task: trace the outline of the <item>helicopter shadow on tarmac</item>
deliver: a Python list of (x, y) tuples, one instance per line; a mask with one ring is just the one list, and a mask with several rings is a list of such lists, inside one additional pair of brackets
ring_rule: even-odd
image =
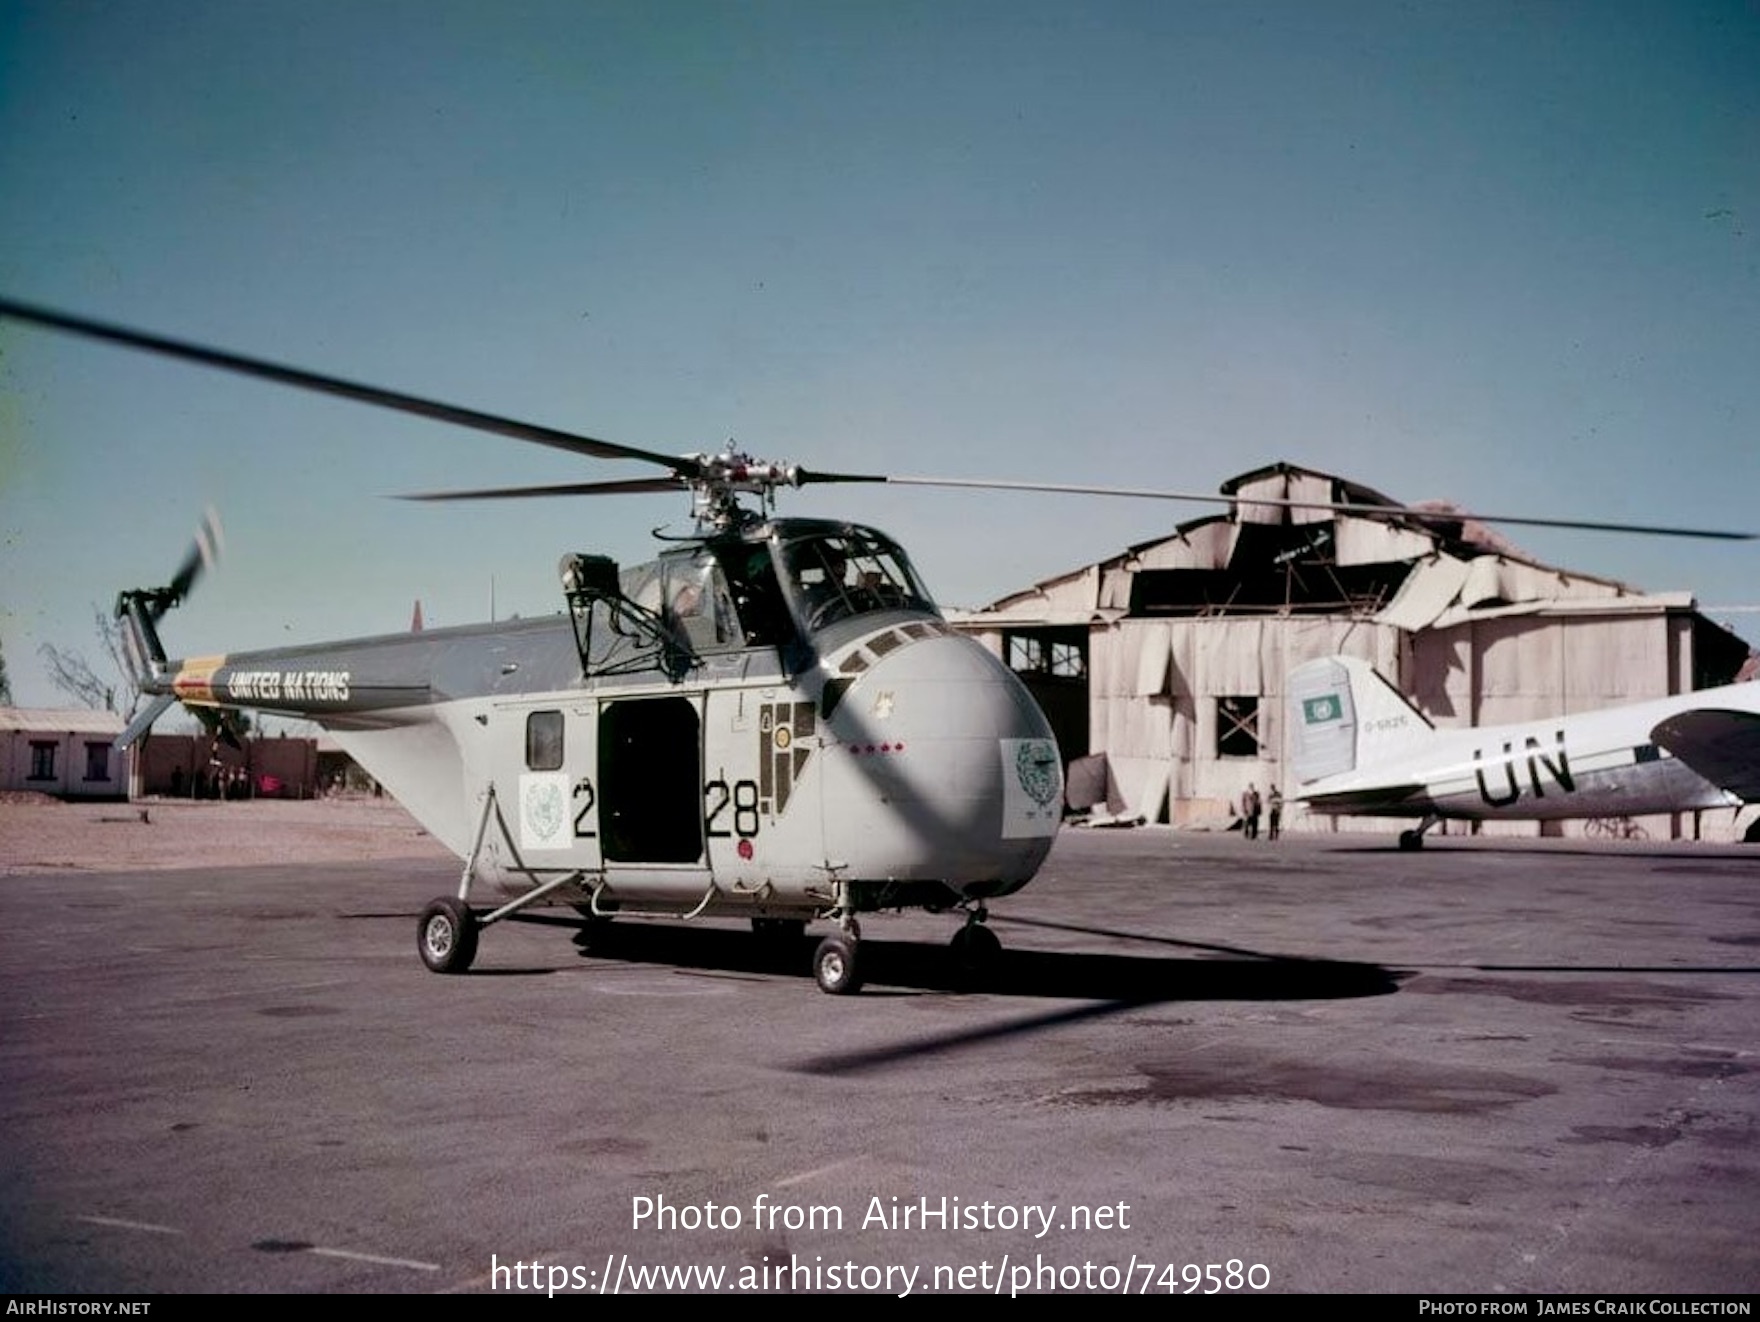
[[(1297, 957), (1242, 948), (1010, 917), (1009, 924), (1121, 937), (1200, 952), (1208, 959), (1003, 949), (982, 972), (963, 967), (944, 943), (863, 938), (869, 993), (982, 992), (994, 995), (1083, 1000), (1117, 1000), (1140, 1004), (1165, 1001), (1342, 999), (1393, 993), (1404, 975), (1373, 963)], [(575, 944), (584, 957), (697, 971), (809, 978), (813, 935), (769, 944), (738, 928), (695, 927), (652, 921), (585, 923), (555, 915), (530, 915), (518, 920), (576, 929)]]
[[(810, 1073), (842, 1074), (1010, 1036), (1108, 1016), (1159, 1003), (1211, 1001), (1313, 1001), (1386, 995), (1397, 991), (1405, 974), (1372, 963), (1291, 957), (1245, 949), (1015, 918), (1010, 923), (1147, 941), (1200, 953), (1201, 958), (1003, 949), (982, 972), (964, 968), (944, 943), (864, 938), (863, 951), (869, 994), (973, 993), (1076, 1003), (998, 1023), (992, 1022), (920, 1039), (800, 1062), (795, 1068)], [(737, 928), (692, 927), (648, 921), (579, 924), (563, 917), (534, 915), (524, 920), (577, 928), (575, 943), (582, 957), (728, 976), (809, 977), (813, 936), (766, 943)]]

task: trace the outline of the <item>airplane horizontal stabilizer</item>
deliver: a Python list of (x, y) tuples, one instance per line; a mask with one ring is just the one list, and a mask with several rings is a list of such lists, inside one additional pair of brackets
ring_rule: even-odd
[(1653, 741), (1710, 782), (1748, 802), (1760, 801), (1760, 714), (1745, 711), (1707, 708), (1678, 713), (1660, 722), (1650, 733)]

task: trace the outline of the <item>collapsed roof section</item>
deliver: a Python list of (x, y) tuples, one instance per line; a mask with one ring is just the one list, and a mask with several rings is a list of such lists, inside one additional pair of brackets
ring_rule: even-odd
[[(1413, 631), (1494, 615), (1563, 609), (1692, 609), (1689, 595), (1649, 596), (1618, 582), (1543, 565), (1499, 534), (1440, 501), (1410, 508), (1347, 479), (1280, 462), (1228, 479), (1219, 490), (1233, 501), (1228, 511), (1181, 524), (1171, 536), (1132, 546), (1116, 557), (1037, 584), (963, 617), (967, 627), (1068, 625), (1111, 622), (1117, 619), (1346, 614)], [(1290, 501), (1350, 505), (1349, 511), (1289, 507)]]

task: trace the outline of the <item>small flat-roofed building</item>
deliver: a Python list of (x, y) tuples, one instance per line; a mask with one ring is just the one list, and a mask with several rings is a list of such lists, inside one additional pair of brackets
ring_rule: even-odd
[(39, 792), (64, 798), (121, 800), (128, 796), (130, 756), (113, 745), (125, 726), (122, 717), (113, 713), (81, 709), (0, 708), (0, 789)]

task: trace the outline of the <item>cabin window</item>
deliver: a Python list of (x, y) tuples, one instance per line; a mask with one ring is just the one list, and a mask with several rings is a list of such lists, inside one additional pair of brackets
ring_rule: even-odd
[(1259, 721), (1259, 700), (1257, 696), (1226, 696), (1217, 698), (1216, 721), (1216, 753), (1218, 757), (1258, 757), (1260, 749)]
[(105, 781), (109, 780), (109, 756), (110, 746), (102, 742), (87, 742), (85, 746), (86, 756), (85, 780), (89, 782), (98, 781)]
[(747, 644), (757, 646), (786, 645), (794, 636), (767, 544), (744, 543), (719, 547), (717, 555), (738, 623)]
[(564, 759), (564, 719), (561, 711), (539, 711), (528, 714), (526, 730), (526, 764), (530, 771), (553, 771), (561, 769)]

